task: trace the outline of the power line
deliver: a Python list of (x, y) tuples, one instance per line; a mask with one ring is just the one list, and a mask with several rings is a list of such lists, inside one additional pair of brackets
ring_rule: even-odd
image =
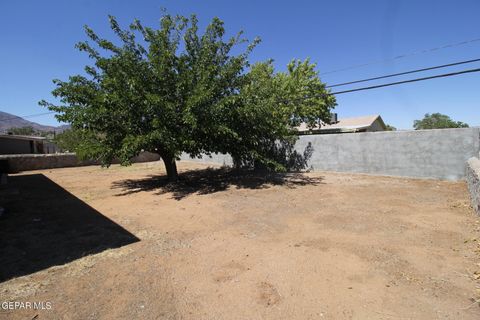
[(383, 87), (392, 86), (402, 84), (415, 82), (433, 79), (459, 75), (469, 73), (480, 72), (480, 68), (475, 69), (471, 69), (463, 70), (462, 71), (443, 74), (426, 77), (407, 80), (389, 83), (372, 86), (367, 87), (363, 87), (347, 90), (327, 93), (325, 94), (316, 95), (300, 98), (289, 100), (282, 100), (283, 103), (287, 103), (301, 101), (308, 99), (325, 97), (326, 96), (336, 95), (353, 92), (360, 91), (375, 89)]
[(320, 73), (320, 75), (324, 75), (334, 73), (345, 71), (353, 69), (367, 66), (399, 59), (420, 54), (436, 51), (444, 49), (463, 45), (475, 42), (480, 41), (480, 38), (463, 41), (457, 43), (449, 44), (443, 46), (427, 49), (419, 50), (409, 53), (399, 55), (392, 58), (377, 60), (372, 61), (365, 63), (351, 66), (343, 68)]
[[(480, 67), (475, 69), (469, 69), (456, 72), (449, 73), (419, 78), (389, 83), (372, 86), (366, 87), (357, 88), (353, 89), (329, 93), (316, 96), (301, 98), (301, 100), (324, 96), (327, 95), (337, 95), (347, 93), (374, 89), (402, 84), (422, 81), (439, 78), (447, 77), (476, 72), (480, 72)], [(22, 119), (36, 117), (51, 114), (56, 112), (49, 112), (24, 116), (16, 116), (4, 119), (0, 119), (0, 121), (6, 121), (15, 119), (19, 118)], [(353, 83), (364, 81), (365, 80), (354, 81)], [(294, 100), (300, 100), (299, 98)]]
[(359, 91), (368, 90), (384, 87), (396, 85), (408, 83), (421, 81), (433, 79), (459, 75), (469, 73), (480, 72), (480, 68), (476, 68), (478, 69), (470, 69), (457, 72), (455, 72), (444, 74), (437, 75), (426, 77), (407, 80), (390, 83), (372, 86), (367, 87), (363, 87), (349, 90), (342, 91), (329, 93), (329, 95), (336, 95), (353, 92)]
[(37, 114), (33, 114), (24, 116), (15, 116), (8, 118), (0, 119), (0, 121), (8, 121), (18, 119), (23, 119), (36, 117), (51, 114), (56, 112), (52, 111), (50, 112), (41, 113)]
[(392, 77), (409, 74), (421, 72), (431, 70), (454, 66), (458, 65), (471, 63), (480, 61), (480, 57), (479, 59), (476, 59), (463, 61), (447, 64), (431, 67), (419, 69), (403, 72), (392, 74), (381, 76), (370, 78), (359, 80), (347, 82), (337, 84), (326, 86), (326, 88), (330, 88), (352, 84), (382, 79)]

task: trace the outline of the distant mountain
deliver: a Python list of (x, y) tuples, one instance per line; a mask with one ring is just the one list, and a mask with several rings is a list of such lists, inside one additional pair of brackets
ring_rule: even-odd
[(47, 132), (52, 131), (61, 132), (65, 130), (70, 128), (70, 125), (63, 125), (56, 127), (54, 126), (42, 125), (35, 122), (29, 121), (21, 117), (8, 113), (0, 111), (0, 133), (6, 133), (9, 129), (14, 128), (31, 127), (38, 131), (43, 131)]
[(61, 131), (67, 130), (71, 128), (71, 125), (67, 124), (68, 125), (63, 125), (56, 127), (56, 131), (59, 132), (63, 132)]

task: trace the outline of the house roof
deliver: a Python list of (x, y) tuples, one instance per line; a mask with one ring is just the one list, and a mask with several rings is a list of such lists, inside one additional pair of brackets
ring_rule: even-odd
[(338, 122), (333, 124), (326, 124), (322, 123), (322, 125), (309, 129), (306, 123), (302, 123), (302, 124), (296, 128), (299, 132), (318, 131), (346, 132), (354, 132), (362, 129), (366, 129), (373, 125), (375, 121), (379, 120), (382, 126), (385, 127), (385, 125), (380, 115), (370, 115), (366, 116), (354, 117), (348, 118), (338, 119)]
[(35, 140), (42, 141), (47, 139), (45, 137), (37, 136), (33, 136), (15, 135), (6, 134), (4, 135), (0, 135), (0, 138), (14, 139), (21, 140)]

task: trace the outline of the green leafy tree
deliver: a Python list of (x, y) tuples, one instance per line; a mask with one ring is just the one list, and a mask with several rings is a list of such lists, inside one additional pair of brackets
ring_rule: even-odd
[(56, 134), (54, 141), (54, 142), (58, 148), (64, 152), (71, 152), (78, 149), (78, 146), (81, 140), (81, 137), (76, 132), (76, 131), (69, 129), (67, 129), (60, 133)]
[(19, 135), (32, 136), (37, 135), (37, 131), (32, 127), (30, 126), (24, 126), (26, 127), (22, 127), (10, 128), (9, 131), (10, 132), (15, 135)]
[(391, 125), (387, 124), (386, 125), (386, 131), (396, 131), (397, 129), (397, 128)]
[(55, 135), (54, 143), (58, 146), (58, 148), (65, 152), (76, 152), (80, 158), (88, 158), (90, 155), (92, 149), (95, 149), (95, 144), (98, 140), (94, 137), (91, 136), (90, 131), (81, 129), (67, 129), (62, 132)]
[(48, 139), (52, 139), (54, 136), (54, 132), (52, 131), (35, 130), (32, 126), (23, 126), (25, 127), (21, 127), (9, 128), (8, 130), (11, 134), (18, 135), (31, 136), (35, 136), (44, 137)]
[(234, 132), (239, 133), (238, 140), (229, 152), (232, 156), (237, 165), (264, 166), (270, 169), (282, 171), (286, 170), (285, 162), (280, 160), (283, 154), (276, 154), (280, 150), (289, 150), (298, 137), (296, 127), (305, 122), (308, 126), (313, 128), (322, 121), (327, 122), (330, 118), (330, 111), (336, 104), (334, 96), (328, 94), (324, 84), (319, 79), (315, 64), (311, 64), (308, 59), (304, 61), (294, 60), (288, 64), (286, 72), (275, 72), (272, 61), (254, 64), (248, 74), (240, 95), (241, 102), (238, 107), (230, 110), (231, 114), (229, 126)]
[(466, 123), (452, 120), (449, 116), (439, 113), (435, 113), (431, 114), (427, 113), (422, 120), (415, 120), (413, 126), (415, 130), (430, 129), (458, 128), (466, 128), (470, 126)]
[[(318, 95), (327, 92), (309, 62), (292, 62), (287, 73), (274, 73), (271, 63), (258, 64), (249, 72), (248, 55), (259, 40), (248, 43), (239, 34), (224, 41), (225, 31), (222, 20), (214, 18), (203, 33), (199, 33), (197, 19), (193, 14), (190, 18), (165, 14), (161, 17), (159, 30), (145, 27), (136, 19), (126, 31), (120, 28), (115, 18), (110, 16), (110, 26), (120, 40), (120, 44), (101, 38), (87, 26), (85, 30), (90, 40), (76, 44), (79, 49), (88, 53), (94, 64), (85, 68), (87, 75), (71, 76), (68, 81), (54, 80), (56, 87), (53, 91), (54, 96), (60, 98), (61, 105), (57, 105), (44, 101), (39, 103), (58, 113), (56, 117), (60, 121), (70, 123), (75, 134), (82, 134), (74, 148), (83, 158), (96, 158), (108, 166), (114, 158), (119, 158), (123, 164), (129, 164), (131, 159), (143, 150), (159, 153), (163, 159), (169, 180), (177, 180), (176, 160), (183, 151), (193, 157), (216, 152), (229, 153), (240, 161), (249, 160), (265, 163), (272, 163), (264, 147), (268, 142), (293, 136), (292, 126), (304, 120), (312, 124), (327, 114), (329, 108), (334, 106), (334, 97)], [(241, 54), (232, 54), (233, 49), (243, 43), (248, 44)], [(139, 34), (143, 39), (137, 40)]]

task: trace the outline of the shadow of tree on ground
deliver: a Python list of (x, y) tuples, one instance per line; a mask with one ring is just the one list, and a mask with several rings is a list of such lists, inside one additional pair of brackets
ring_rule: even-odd
[(174, 199), (179, 200), (192, 194), (198, 194), (203, 195), (226, 190), (232, 186), (238, 189), (264, 189), (276, 185), (281, 185), (291, 188), (309, 185), (317, 185), (322, 183), (323, 177), (310, 177), (302, 173), (274, 173), (258, 172), (250, 170), (239, 170), (223, 168), (211, 168), (187, 171), (179, 174), (179, 181), (170, 184), (165, 175), (152, 175), (146, 178), (138, 179), (130, 179), (113, 182), (113, 187), (122, 191), (116, 196), (122, 196), (144, 191), (152, 191), (156, 190), (158, 194), (172, 193)]

